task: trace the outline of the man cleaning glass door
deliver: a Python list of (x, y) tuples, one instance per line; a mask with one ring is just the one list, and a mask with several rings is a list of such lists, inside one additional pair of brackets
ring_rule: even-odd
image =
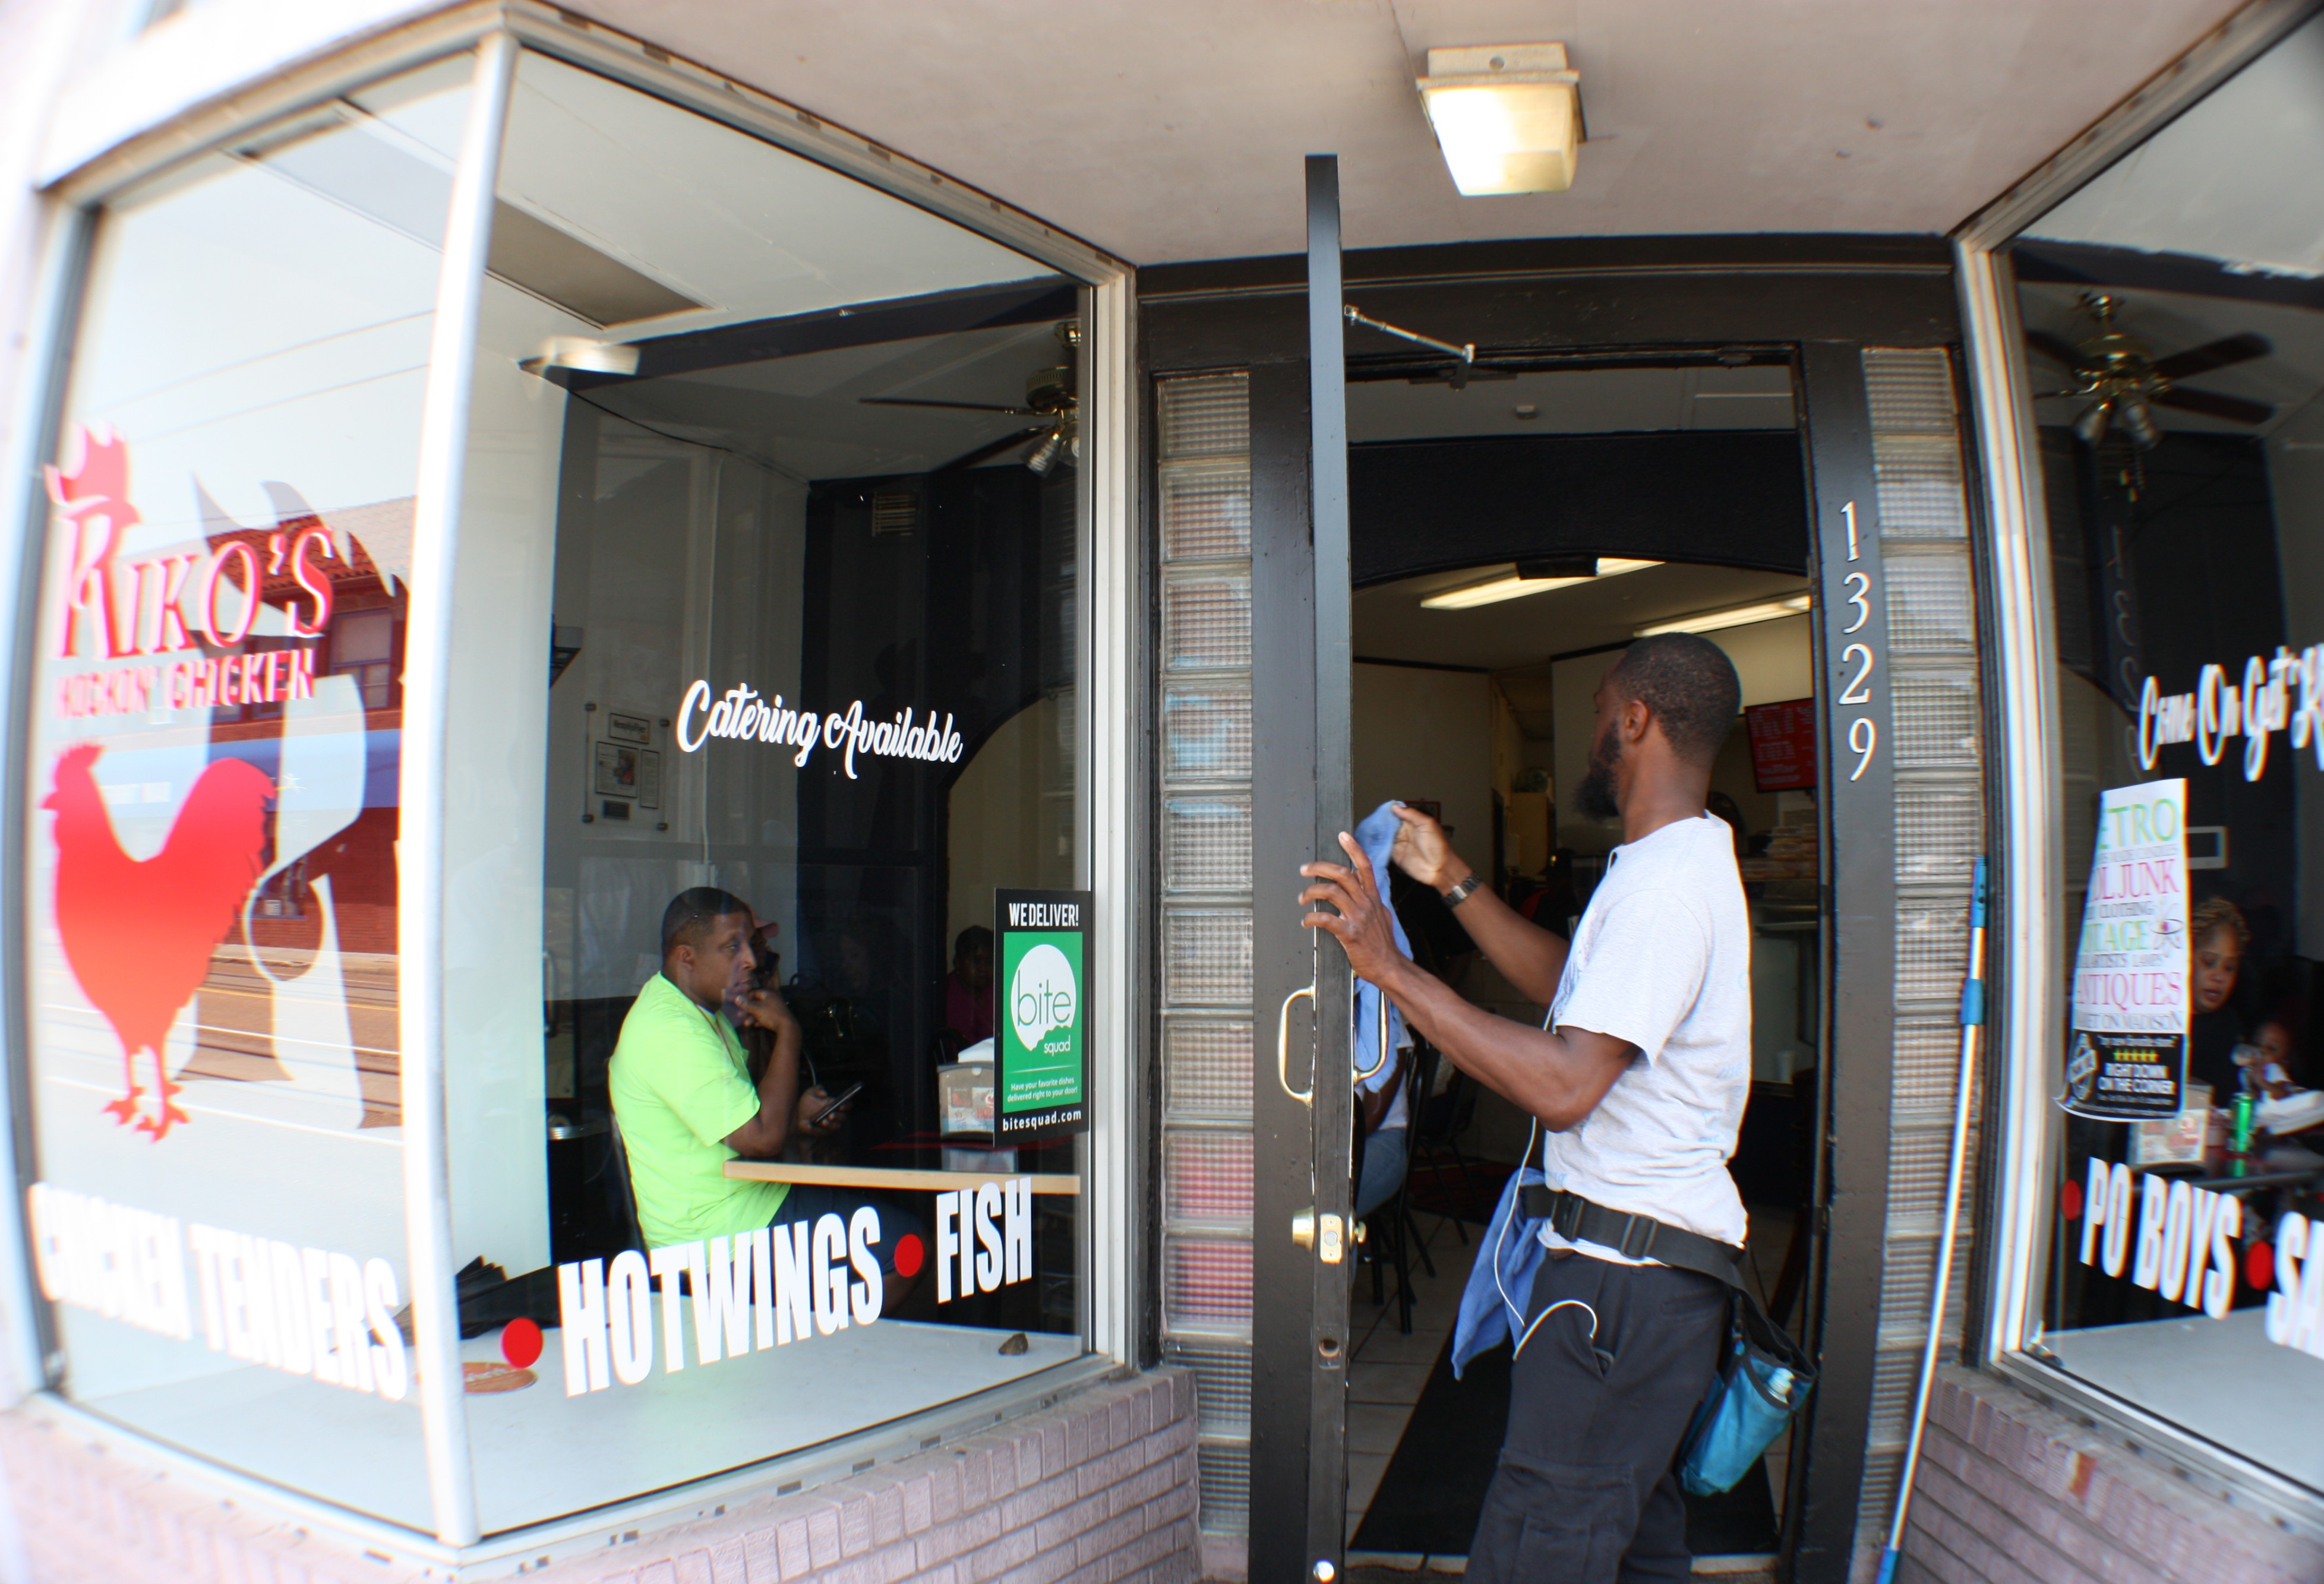
[(1691, 1569), (1674, 1460), (1716, 1368), (1729, 1318), (1729, 1285), (1703, 1270), (1740, 1260), (1746, 1217), (1725, 1164), (1734, 1150), (1751, 1076), (1749, 926), (1729, 825), (1705, 812), (1712, 762), (1739, 709), (1740, 685), (1722, 650), (1694, 634), (1673, 633), (1637, 641), (1600, 684), (1588, 775), (1579, 795), (1584, 812), (1620, 819), (1623, 833), (1571, 944), (1518, 916), (1452, 853), (1437, 822), (1409, 809), (1393, 858), (1413, 878), (1436, 887), (1492, 963), (1552, 1012), (1539, 1031), (1480, 1010), (1396, 949), (1391, 915), (1353, 836), (1341, 838), (1355, 866), (1310, 862), (1302, 902), (1331, 904), (1305, 921), (1340, 938), (1358, 975), (1376, 985), (1455, 1064), (1515, 1102), (1549, 1130), (1542, 1156), (1551, 1212), (1517, 1341), (1508, 1432), (1468, 1565), (1480, 1579), (1636, 1579), (1685, 1577)]

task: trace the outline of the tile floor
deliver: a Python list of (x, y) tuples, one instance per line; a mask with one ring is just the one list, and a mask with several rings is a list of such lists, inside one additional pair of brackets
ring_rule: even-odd
[[(1384, 1304), (1373, 1303), (1370, 1269), (1358, 1269), (1351, 1309), (1353, 1347), (1350, 1369), (1347, 1425), (1348, 1535), (1351, 1540), (1450, 1332), (1475, 1251), (1480, 1229), (1470, 1225), (1466, 1248), (1452, 1221), (1425, 1214), (1415, 1217), (1436, 1269), (1434, 1277), (1415, 1263), (1413, 1334), (1399, 1331), (1394, 1268), (1384, 1271)], [(1366, 1558), (1351, 1554), (1350, 1559), (1411, 1569), (1424, 1565), (1421, 1558)], [(1436, 1559), (1432, 1570), (1458, 1570), (1465, 1558)]]
[[(1465, 1247), (1452, 1221), (1424, 1214), (1416, 1218), (1436, 1274), (1415, 1266), (1413, 1331), (1408, 1337), (1398, 1330), (1396, 1284), (1392, 1266), (1384, 1272), (1382, 1304), (1373, 1303), (1370, 1269), (1359, 1266), (1351, 1312), (1355, 1344), (1351, 1356), (1347, 1422), (1347, 1535), (1351, 1542), (1449, 1334), (1477, 1248), (1480, 1229), (1470, 1225)], [(1762, 1302), (1773, 1294), (1792, 1230), (1789, 1212), (1751, 1207), (1750, 1257)], [(1351, 1552), (1349, 1584), (1419, 1572), (1460, 1573), (1466, 1558)], [(1779, 1506), (1787, 1468), (1788, 1434), (1767, 1451), (1768, 1474)], [(1734, 1584), (1747, 1584), (1761, 1575), (1756, 1570), (1730, 1575)], [(1715, 1570), (1698, 1561), (1697, 1573)]]

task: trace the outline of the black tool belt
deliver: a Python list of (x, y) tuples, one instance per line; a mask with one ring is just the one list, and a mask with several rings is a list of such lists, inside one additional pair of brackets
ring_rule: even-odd
[(1617, 1211), (1567, 1191), (1530, 1183), (1521, 1188), (1519, 1211), (1527, 1220), (1546, 1220), (1554, 1230), (1569, 1241), (1586, 1242), (1616, 1250), (1630, 1259), (1654, 1259), (1666, 1266), (1709, 1275), (1731, 1286), (1741, 1286), (1738, 1267), (1744, 1249), (1642, 1215)]

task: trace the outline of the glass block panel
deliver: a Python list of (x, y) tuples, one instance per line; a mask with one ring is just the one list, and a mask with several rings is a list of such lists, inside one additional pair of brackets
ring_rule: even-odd
[(1248, 909), (1198, 909), (1167, 908), (1164, 916), (1163, 986), (1166, 1003), (1174, 1006), (1222, 1006), (1249, 1008), (1252, 993), (1252, 924)]
[(1967, 527), (1958, 439), (1950, 433), (1937, 435), (1910, 434), (1876, 437), (1875, 454), (1879, 532), (1887, 537), (1964, 538)]
[[(1907, 1239), (1890, 1233), (1886, 1261), (1882, 1275), (1879, 1314), (1884, 1340), (1915, 1341), (1925, 1335), (1938, 1240), (1933, 1228), (1925, 1237)], [(1955, 1239), (1955, 1260), (1948, 1279), (1945, 1332), (1958, 1336), (1972, 1259), (1968, 1258), (1970, 1240), (1965, 1229)], [(1964, 1201), (1970, 1193), (1965, 1185)]]
[(1251, 587), (1249, 574), (1209, 574), (1166, 580), (1163, 589), (1163, 650), (1165, 668), (1174, 672), (1207, 669), (1248, 669), (1251, 662)]
[(1252, 701), (1247, 687), (1177, 684), (1165, 689), (1162, 712), (1162, 773), (1167, 781), (1247, 781), (1252, 774)]
[(1976, 783), (1966, 780), (1960, 786), (1900, 785), (1895, 793), (1896, 879), (1906, 884), (1969, 883), (1971, 862), (1978, 852), (1981, 830), (1981, 801)]
[[(1859, 1546), (1879, 1546), (1884, 1543), (1901, 1476), (1902, 1450), (1884, 1449), (1867, 1452), (1859, 1496), (1859, 1515), (1857, 1543)], [(1908, 1353), (1898, 1357), (1904, 1363), (1914, 1363), (1914, 1356)], [(1909, 1377), (1905, 1383), (1908, 1391), (1913, 1384)]]
[(1165, 1020), (1163, 1067), (1166, 1112), (1174, 1117), (1204, 1116), (1247, 1119), (1251, 1113), (1254, 1036), (1249, 1021), (1200, 1020), (1174, 1018)]
[(1867, 348), (1862, 357), (1871, 422), (1876, 437), (1898, 430), (1953, 431), (1955, 425), (1954, 394), (1948, 355), (1943, 348)]
[(1896, 765), (1906, 768), (1957, 768), (1967, 770), (1976, 769), (1979, 701), (1977, 677), (1972, 671), (1934, 673), (1898, 673), (1892, 677), (1892, 713)]
[(1246, 558), (1250, 555), (1250, 484), (1248, 463), (1239, 458), (1184, 464), (1164, 463), (1159, 480), (1162, 554), (1166, 561)]
[(1204, 1438), (1198, 1444), (1199, 1523), (1202, 1530), (1215, 1533), (1240, 1534), (1247, 1532), (1249, 1522), (1250, 1458), (1248, 1441), (1224, 1441)]
[(1975, 642), (1976, 619), (1966, 552), (1962, 553), (1892, 554), (1886, 558), (1885, 572), (1889, 589), (1889, 630), (1892, 653), (1901, 654), (1964, 649)]
[(1245, 892), (1250, 889), (1252, 853), (1252, 807), (1248, 794), (1175, 794), (1162, 798), (1162, 872), (1165, 889), (1178, 892)]
[(1901, 1221), (1924, 1226), (1931, 1244), (1941, 1215), (1949, 1167), (1950, 1133), (1946, 1128), (1894, 1133), (1891, 1139), (1887, 1216), (1892, 1224)]
[(1968, 911), (1965, 898), (1957, 904), (1937, 907), (1899, 907), (1896, 916), (1895, 993), (1899, 1002), (1957, 1002), (1967, 964)]
[[(1900, 1019), (1895, 1030), (1893, 1052), (1892, 1107), (1895, 1112), (1915, 1112), (1949, 1115), (1957, 1096), (1960, 1042), (1959, 1027), (1932, 1018)], [(1956, 967), (1956, 975), (1966, 963), (1965, 953)]]
[(1165, 1322), (1171, 1329), (1248, 1331), (1252, 1312), (1252, 1246), (1248, 1240), (1172, 1237), (1166, 1245), (1164, 1284)]
[(1248, 1435), (1251, 1396), (1252, 1363), (1248, 1348), (1175, 1343), (1164, 1349), (1167, 1362), (1190, 1370), (1195, 1377), (1200, 1430), (1206, 1433), (1224, 1432), (1239, 1437)]
[(1236, 373), (1164, 380), (1158, 386), (1159, 456), (1167, 460), (1199, 456), (1239, 455), (1248, 452), (1250, 430), (1249, 375)]
[(1254, 1144), (1248, 1133), (1168, 1130), (1164, 1138), (1164, 1213), (1165, 1220), (1221, 1222), (1248, 1226), (1251, 1220), (1253, 1200)]

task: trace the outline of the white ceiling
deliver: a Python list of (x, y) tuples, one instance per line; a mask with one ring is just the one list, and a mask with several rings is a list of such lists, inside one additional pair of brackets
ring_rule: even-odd
[[(1827, 0), (1106, 0), (1070, 6), (1019, 0), (575, 0), (574, 9), (735, 77), (922, 160), (1139, 264), (1296, 251), (1302, 244), (1301, 156), (1314, 151), (1341, 153), (1347, 243), (1357, 247), (1524, 236), (1793, 231), (1945, 232), (2002, 191), (2236, 9), (2237, 0), (1958, 0), (1916, 5)], [(1428, 46), (1564, 41), (1581, 74), (1589, 132), (1574, 190), (1564, 194), (1463, 198), (1454, 194), (1411, 85)]]
[[(1471, 667), (1495, 671), (1539, 664), (1556, 655), (1630, 641), (1637, 627), (1705, 611), (1796, 594), (1807, 585), (1798, 575), (1674, 563), (1465, 610), (1426, 610), (1419, 603), (1431, 593), (1478, 581), (1491, 567), (1432, 574), (1357, 591), (1352, 599), (1353, 650), (1358, 657)], [(1620, 546), (1609, 546), (1606, 554), (1623, 554)]]
[[(672, 437), (732, 449), (797, 482), (932, 470), (985, 444), (1033, 428), (1036, 419), (955, 410), (867, 405), (865, 396), (1016, 405), (1026, 399), (1028, 375), (1059, 364), (1065, 355), (1047, 323), (1036, 323), (842, 348), (706, 370), (689, 374), (597, 384), (587, 392), (595, 402)], [(1019, 451), (1010, 447), (983, 465), (1017, 465)]]
[(2028, 227), (2028, 235), (2136, 249), (2211, 256), (2249, 272), (2312, 276), (2324, 272), (2324, 184), (2315, 175), (2324, 150), (2324, 16), (2308, 23), (2229, 82)]

